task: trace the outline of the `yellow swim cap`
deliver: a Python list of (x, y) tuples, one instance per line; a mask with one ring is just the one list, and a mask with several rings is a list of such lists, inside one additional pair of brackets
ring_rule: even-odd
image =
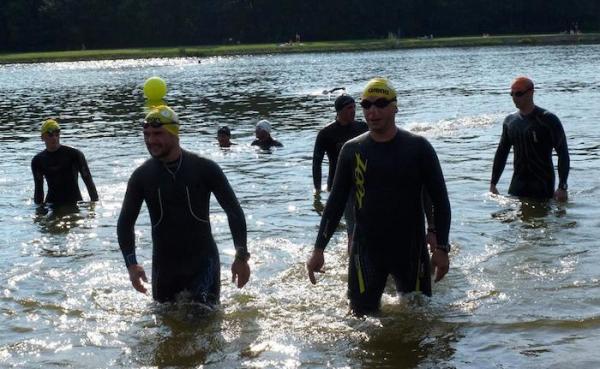
[(384, 98), (387, 100), (391, 100), (395, 99), (397, 95), (396, 91), (392, 85), (387, 79), (381, 77), (377, 77), (370, 80), (367, 84), (363, 91), (362, 96), (363, 99), (373, 97), (380, 98)]
[(41, 133), (42, 135), (46, 133), (51, 132), (60, 131), (60, 127), (56, 120), (51, 119), (47, 119), (49, 120), (44, 121), (41, 127)]
[(146, 123), (151, 124), (149, 125), (156, 124), (161, 125), (170, 133), (178, 137), (179, 131), (179, 124), (180, 124), (178, 116), (172, 109), (165, 105), (160, 105), (152, 108), (145, 118)]

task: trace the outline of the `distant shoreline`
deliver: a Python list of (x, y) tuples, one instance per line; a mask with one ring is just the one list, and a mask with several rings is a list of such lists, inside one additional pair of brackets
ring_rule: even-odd
[(0, 53), (0, 64), (31, 63), (125, 59), (193, 57), (199, 58), (217, 56), (248, 55), (255, 55), (289, 53), (363, 51), (405, 49), (447, 47), (517, 46), (551, 45), (566, 44), (600, 44), (600, 33), (587, 33), (585, 34), (546, 34), (487, 36), (489, 35), (462, 37), (424, 38), (402, 38), (390, 37), (385, 39), (352, 40), (274, 44), (244, 44), (168, 47), (160, 48), (142, 48), (41, 52), (13, 53)]

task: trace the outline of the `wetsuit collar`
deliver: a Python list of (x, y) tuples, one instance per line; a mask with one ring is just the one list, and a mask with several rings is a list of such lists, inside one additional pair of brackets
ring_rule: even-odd
[(183, 156), (183, 151), (181, 151), (178, 159), (172, 162), (163, 162), (163, 164), (166, 170), (174, 177), (179, 170), (182, 164)]
[(526, 113), (520, 110), (518, 111), (521, 116), (524, 117), (528, 117), (532, 116), (532, 114), (536, 113), (539, 108), (535, 105), (534, 104), (532, 110)]

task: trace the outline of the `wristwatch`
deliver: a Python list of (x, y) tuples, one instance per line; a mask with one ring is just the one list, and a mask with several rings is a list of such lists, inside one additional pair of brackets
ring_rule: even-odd
[(568, 190), (568, 186), (567, 183), (562, 183), (564, 184), (559, 184), (558, 188), (562, 190), (566, 190), (564, 191)]
[(444, 251), (445, 253), (449, 253), (451, 248), (450, 244), (444, 245), (439, 244), (436, 246), (436, 250), (437, 249)]
[(238, 260), (246, 262), (248, 261), (251, 255), (247, 250), (239, 248), (236, 248), (236, 250), (235, 259)]

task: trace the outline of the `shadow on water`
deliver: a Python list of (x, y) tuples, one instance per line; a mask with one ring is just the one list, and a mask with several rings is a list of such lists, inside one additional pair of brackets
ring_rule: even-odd
[(450, 323), (442, 321), (440, 316), (424, 300), (423, 296), (409, 296), (398, 304), (386, 305), (378, 316), (369, 319), (378, 319), (377, 327), (371, 327), (367, 333), (368, 338), (363, 341), (357, 355), (363, 369), (396, 368), (453, 368), (453, 366), (444, 364), (453, 358), (455, 351), (455, 343), (460, 340), (459, 327), (456, 323)]
[(156, 304), (154, 310), (154, 322), (144, 328), (143, 336), (134, 350), (138, 364), (160, 367), (197, 367), (207, 365), (213, 365), (217, 367), (230, 360), (238, 361), (248, 343), (255, 340), (260, 330), (252, 317), (239, 317), (239, 324), (235, 324), (236, 318), (227, 316), (220, 308), (214, 309), (201, 304), (181, 301), (176, 303)]

